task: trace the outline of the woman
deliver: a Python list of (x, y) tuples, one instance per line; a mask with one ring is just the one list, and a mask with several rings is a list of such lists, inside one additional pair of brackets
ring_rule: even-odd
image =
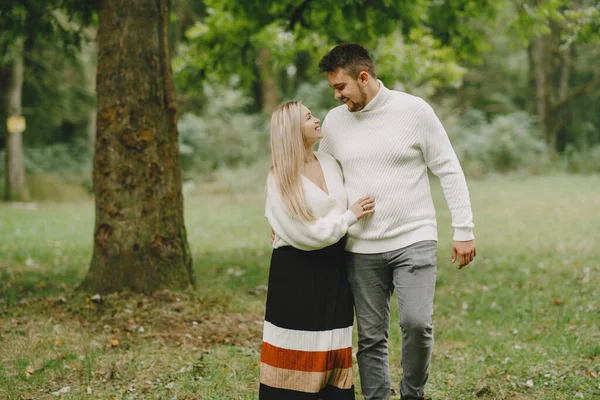
[(367, 197), (361, 198), (348, 209), (341, 171), (335, 159), (328, 154), (312, 151), (322, 136), (318, 120), (301, 102), (285, 102), (274, 112), (271, 122), (271, 148), (273, 165), (267, 181), (266, 216), (274, 232), (261, 357), (260, 399), (354, 399), (352, 356), (353, 303), (345, 272), (344, 237), (349, 227), (365, 216), (374, 212), (374, 199)]

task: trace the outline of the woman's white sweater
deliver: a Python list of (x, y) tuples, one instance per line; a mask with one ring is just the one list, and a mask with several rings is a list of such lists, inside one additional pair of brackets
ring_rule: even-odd
[(339, 165), (331, 155), (319, 152), (314, 152), (321, 166), (329, 194), (325, 192), (306, 177), (302, 176), (305, 200), (310, 211), (317, 219), (310, 222), (303, 222), (290, 215), (283, 205), (280, 194), (275, 184), (275, 177), (270, 173), (267, 182), (267, 193), (265, 215), (275, 233), (275, 239), (272, 245), (274, 249), (288, 245), (306, 251), (320, 249), (336, 243), (347, 233), (349, 227), (357, 222), (354, 213), (348, 209), (342, 174)]

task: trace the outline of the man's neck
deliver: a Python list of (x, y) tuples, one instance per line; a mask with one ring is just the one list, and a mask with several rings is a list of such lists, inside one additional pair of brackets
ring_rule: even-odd
[(371, 78), (368, 83), (366, 91), (367, 95), (367, 100), (366, 105), (367, 105), (375, 98), (379, 91), (381, 87), (381, 85), (377, 79), (373, 78)]

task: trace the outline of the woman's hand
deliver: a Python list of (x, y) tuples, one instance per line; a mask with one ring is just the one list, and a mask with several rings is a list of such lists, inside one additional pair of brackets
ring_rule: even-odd
[(374, 198), (366, 196), (368, 197), (363, 197), (357, 200), (350, 208), (350, 209), (355, 215), (358, 220), (359, 220), (366, 215), (374, 213), (375, 202)]

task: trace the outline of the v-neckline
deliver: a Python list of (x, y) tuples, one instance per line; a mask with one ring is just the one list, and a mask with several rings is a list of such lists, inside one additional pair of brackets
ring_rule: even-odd
[(302, 174), (302, 176), (322, 193), (329, 197), (330, 193), (329, 187), (327, 183), (327, 179), (324, 168), (323, 167), (321, 161), (317, 155), (317, 154), (313, 152), (313, 154), (314, 154), (322, 174), (326, 190), (324, 190), (318, 185), (309, 178), (306, 176)]

